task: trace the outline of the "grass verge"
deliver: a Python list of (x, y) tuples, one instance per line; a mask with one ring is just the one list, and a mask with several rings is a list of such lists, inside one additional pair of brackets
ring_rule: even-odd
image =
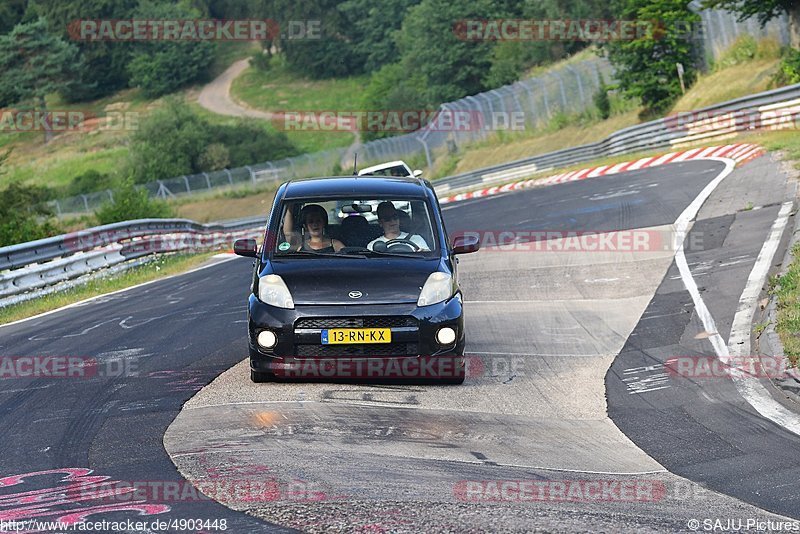
[(791, 254), (793, 258), (786, 272), (775, 281), (771, 281), (772, 293), (777, 299), (777, 322), (775, 329), (779, 336), (783, 347), (784, 353), (793, 367), (797, 367), (800, 359), (800, 259), (800, 244), (796, 244), (792, 249)]
[(95, 279), (85, 284), (74, 287), (64, 291), (42, 296), (36, 299), (5, 307), (0, 309), (0, 325), (30, 317), (66, 306), (89, 298), (123, 289), (146, 282), (187, 271), (202, 264), (219, 252), (210, 252), (198, 254), (178, 254), (166, 256), (158, 256), (151, 262), (130, 269), (112, 277)]

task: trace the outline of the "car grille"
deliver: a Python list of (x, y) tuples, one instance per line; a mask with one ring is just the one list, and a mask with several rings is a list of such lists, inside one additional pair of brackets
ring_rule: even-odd
[(376, 357), (399, 356), (414, 356), (418, 355), (418, 343), (390, 343), (388, 344), (348, 345), (295, 345), (295, 356), (300, 357), (320, 357), (325, 358), (348, 357)]
[(295, 329), (320, 329), (343, 328), (385, 328), (418, 327), (418, 322), (416, 318), (409, 316), (379, 316), (375, 317), (354, 317), (332, 318), (301, 318), (296, 321), (295, 325)]

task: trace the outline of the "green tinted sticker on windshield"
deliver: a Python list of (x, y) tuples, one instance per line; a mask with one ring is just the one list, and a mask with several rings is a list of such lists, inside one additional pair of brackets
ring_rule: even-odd
[(284, 251), (289, 250), (291, 246), (289, 242), (283, 242), (279, 244), (278, 248), (280, 251)]

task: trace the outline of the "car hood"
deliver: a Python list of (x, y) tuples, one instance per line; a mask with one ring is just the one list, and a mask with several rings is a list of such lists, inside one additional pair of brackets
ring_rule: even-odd
[[(439, 269), (440, 259), (415, 259), (393, 258), (384, 260), (379, 258), (351, 259), (311, 259), (271, 261), (271, 271), (280, 276), (286, 284), (296, 305), (371, 304), (416, 303), (419, 297), (421, 290), (429, 275)], [(360, 292), (362, 296), (355, 298), (356, 292)]]

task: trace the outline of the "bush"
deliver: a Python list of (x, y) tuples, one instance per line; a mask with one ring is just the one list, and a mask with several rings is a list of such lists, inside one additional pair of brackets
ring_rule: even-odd
[(198, 165), (207, 171), (217, 171), (227, 168), (230, 164), (230, 157), (229, 152), (226, 146), (220, 143), (213, 143), (208, 145), (204, 151), (200, 156), (198, 160)]
[(298, 151), (283, 132), (269, 132), (263, 124), (253, 120), (242, 119), (231, 125), (212, 125), (198, 115), (184, 102), (171, 98), (165, 107), (155, 112), (142, 123), (139, 130), (133, 135), (131, 145), (131, 175), (136, 183), (144, 183), (186, 175), (221, 169), (228, 166), (237, 167), (296, 155)]
[(151, 199), (147, 190), (137, 188), (131, 180), (125, 180), (121, 186), (113, 192), (114, 201), (105, 204), (95, 212), (96, 218), (100, 224), (109, 224), (128, 220), (148, 218), (166, 218), (174, 216), (173, 211), (166, 202), (157, 200)]
[(607, 87), (603, 79), (601, 78), (599, 87), (593, 98), (595, 106), (596, 106), (601, 118), (604, 120), (609, 118), (611, 114), (611, 103)]
[(789, 49), (784, 56), (779, 64), (778, 71), (773, 78), (773, 85), (782, 86), (800, 83), (800, 50)]
[[(296, 146), (291, 143), (285, 133), (268, 131), (263, 122), (251, 119), (241, 119), (232, 125), (206, 125), (212, 141), (224, 145), (228, 150), (231, 167), (239, 167), (250, 164), (290, 157), (299, 154)], [(199, 168), (197, 172), (211, 170), (203, 168)]]
[(93, 169), (74, 177), (64, 191), (65, 196), (75, 196), (86, 193), (111, 189), (114, 187), (114, 182), (110, 175), (103, 174)]
[(49, 196), (49, 190), (39, 186), (32, 186), (13, 183), (0, 192), (0, 247), (34, 240), (56, 235), (60, 232), (60, 228), (53, 218), (53, 213), (44, 203)]
[(183, 102), (176, 99), (170, 99), (165, 107), (154, 112), (146, 119), (141, 122), (140, 127), (133, 135), (131, 141), (131, 173), (135, 183), (144, 183), (194, 173), (198, 167), (197, 160), (211, 141), (208, 125)]

